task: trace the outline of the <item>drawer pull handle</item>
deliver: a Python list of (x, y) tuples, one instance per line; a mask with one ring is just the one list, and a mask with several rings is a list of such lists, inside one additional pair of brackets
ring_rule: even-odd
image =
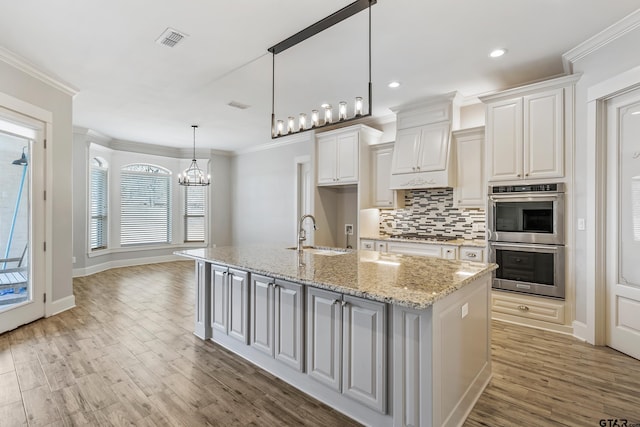
[(477, 255), (474, 253), (469, 253), (466, 255), (470, 258), (475, 258)]
[(529, 311), (529, 307), (525, 305), (519, 305), (517, 308), (521, 311)]

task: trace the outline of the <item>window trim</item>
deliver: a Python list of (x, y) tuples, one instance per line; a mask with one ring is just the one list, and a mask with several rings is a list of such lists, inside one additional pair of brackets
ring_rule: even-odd
[[(87, 233), (87, 239), (88, 253), (103, 253), (110, 248), (110, 222), (111, 218), (109, 213), (110, 209), (110, 178), (109, 163), (103, 158), (97, 155), (93, 156), (89, 156), (88, 191), (88, 195), (87, 212), (88, 216)], [(92, 183), (93, 185), (92, 175), (93, 169), (97, 169), (105, 172), (105, 187), (106, 213), (103, 217), (106, 219), (105, 223), (103, 240), (107, 242), (105, 246), (93, 248), (92, 245), (91, 232), (93, 219), (92, 208)], [(99, 164), (97, 165), (92, 164), (95, 160)]]

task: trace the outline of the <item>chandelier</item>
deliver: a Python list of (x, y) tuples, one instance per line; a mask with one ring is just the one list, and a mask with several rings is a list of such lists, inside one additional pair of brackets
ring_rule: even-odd
[(195, 148), (195, 134), (197, 125), (192, 125), (193, 131), (193, 157), (190, 166), (178, 175), (178, 181), (179, 185), (186, 186), (206, 186), (210, 185), (210, 175), (205, 176), (204, 172), (198, 167), (196, 159)]
[[(377, 0), (358, 0), (350, 4), (273, 46), (268, 49), (272, 56), (272, 103), (271, 126), (271, 138), (274, 139), (288, 135), (361, 119), (372, 115), (371, 53), (371, 6), (377, 3)], [(354, 99), (353, 116), (348, 116), (347, 101), (339, 101), (337, 110), (338, 116), (334, 118), (333, 107), (329, 104), (320, 105), (321, 110), (312, 110), (309, 122), (306, 113), (299, 113), (297, 124), (295, 116), (288, 116), (286, 120), (276, 120), (275, 113), (275, 55), (307, 39), (367, 8), (369, 12), (368, 23), (368, 69), (369, 73), (368, 92), (368, 111), (364, 114), (364, 99), (359, 96)]]

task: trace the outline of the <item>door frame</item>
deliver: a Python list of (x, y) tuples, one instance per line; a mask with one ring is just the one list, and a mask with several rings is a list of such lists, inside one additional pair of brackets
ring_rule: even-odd
[(606, 253), (607, 237), (606, 209), (607, 171), (607, 121), (606, 102), (617, 96), (640, 88), (640, 65), (587, 88), (587, 134), (586, 219), (589, 226), (586, 230), (587, 253), (586, 266), (586, 324), (581, 338), (594, 345), (606, 345), (607, 299), (607, 289), (606, 285), (607, 275)]
[[(43, 153), (43, 168), (44, 189), (48, 195), (53, 194), (53, 185), (51, 177), (51, 172), (53, 169), (53, 163), (51, 154), (51, 150), (46, 149), (46, 144), (52, 144), (53, 118), (53, 113), (42, 108), (19, 99), (4, 93), (0, 92), (0, 107), (8, 111), (10, 116), (14, 114), (13, 118), (17, 118), (19, 122), (21, 116), (26, 122), (26, 127), (32, 126), (34, 122), (38, 122), (42, 127), (41, 131), (45, 142)], [(52, 260), (53, 252), (51, 249), (53, 240), (52, 225), (53, 218), (52, 203), (44, 200), (44, 238), (45, 242), (49, 242), (49, 249), (44, 252), (43, 263), (44, 261), (44, 291), (47, 296), (44, 306), (44, 311), (43, 316), (48, 317), (57, 313), (56, 307), (53, 303), (53, 264)]]

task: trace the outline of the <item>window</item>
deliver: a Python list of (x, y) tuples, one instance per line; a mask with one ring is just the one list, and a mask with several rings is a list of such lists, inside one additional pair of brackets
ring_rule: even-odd
[(121, 246), (164, 243), (171, 243), (171, 216), (170, 171), (160, 167), (147, 164), (130, 164), (121, 168), (121, 238)]
[(185, 186), (185, 205), (184, 216), (185, 242), (205, 242), (205, 204), (206, 186)]
[(90, 249), (93, 251), (107, 248), (108, 224), (108, 170), (106, 161), (100, 157), (96, 157), (91, 160), (90, 173)]

